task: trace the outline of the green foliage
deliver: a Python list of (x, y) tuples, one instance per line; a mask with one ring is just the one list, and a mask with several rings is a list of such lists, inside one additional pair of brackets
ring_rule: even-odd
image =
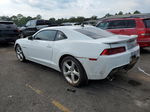
[(136, 14), (140, 14), (141, 12), (137, 10), (133, 13)]
[(27, 21), (35, 19), (42, 19), (42, 16), (40, 15), (35, 16), (37, 17), (29, 17), (31, 16), (26, 17), (21, 14), (19, 14), (16, 16), (14, 15), (10, 17), (6, 16), (2, 16), (1, 15), (0, 20), (7, 21), (13, 21), (17, 26), (21, 26), (25, 25)]
[(104, 17), (104, 18), (107, 17), (114, 16), (111, 14), (107, 13)]
[[(0, 16), (0, 20), (9, 21), (15, 21), (13, 22), (19, 26), (21, 26), (25, 25), (27, 21), (35, 19), (42, 19), (42, 16), (40, 15), (35, 16), (37, 17), (29, 17), (31, 16), (26, 17), (21, 14), (19, 14), (15, 16), (16, 15), (14, 15), (10, 17), (6, 16)], [(86, 18), (81, 16), (77, 17), (72, 17), (68, 19), (64, 18), (57, 19), (53, 18), (51, 18), (49, 19), (52, 24), (55, 24), (60, 25), (61, 23), (68, 22), (77, 22), (81, 23), (85, 21), (92, 20), (97, 20), (98, 18), (98, 17), (94, 15), (95, 16), (89, 17), (91, 18)], [(108, 13), (102, 18), (113, 16), (112, 14)], [(115, 15), (124, 15), (124, 14), (121, 10), (119, 13), (115, 13)], [(140, 14), (141, 12), (137, 10), (132, 14)], [(131, 14), (129, 11), (128, 13), (124, 13), (127, 14)]]
[(51, 18), (48, 20), (52, 22), (51, 23), (55, 24), (56, 19), (55, 18)]
[(120, 13), (115, 13), (115, 15), (124, 15), (122, 11), (118, 12)]
[(96, 16), (92, 16), (91, 19), (93, 20), (97, 20), (99, 18)]
[(34, 18), (38, 19), (42, 19), (42, 16), (40, 15), (38, 15)]
[(117, 14), (119, 15), (123, 15), (123, 12), (121, 11)]

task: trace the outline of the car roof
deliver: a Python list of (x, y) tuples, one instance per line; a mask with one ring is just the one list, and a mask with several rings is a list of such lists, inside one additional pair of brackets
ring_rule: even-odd
[[(81, 29), (85, 27), (86, 28), (92, 27), (90, 28), (94, 27), (92, 26), (85, 25), (84, 27), (80, 25), (76, 25), (78, 26), (62, 26), (48, 27), (42, 29), (37, 32), (37, 33), (41, 31), (48, 30), (56, 30), (61, 31), (67, 36), (69, 40), (86, 40), (84, 39), (89, 40), (93, 40), (93, 39), (83, 34), (76, 31), (74, 30), (77, 29)], [(36, 35), (35, 33), (34, 35)], [(82, 35), (82, 39), (81, 37)]]
[[(120, 20), (133, 20), (138, 18), (114, 18), (112, 19), (106, 19), (101, 21), (107, 21)], [(141, 19), (141, 18), (140, 17), (140, 19)], [(142, 17), (142, 19), (143, 19), (143, 18)]]
[(148, 14), (134, 14), (122, 15), (118, 15), (112, 16), (105, 18), (101, 19), (101, 21), (105, 21), (114, 20), (125, 20), (138, 19), (146, 19), (150, 18), (150, 13), (146, 13)]

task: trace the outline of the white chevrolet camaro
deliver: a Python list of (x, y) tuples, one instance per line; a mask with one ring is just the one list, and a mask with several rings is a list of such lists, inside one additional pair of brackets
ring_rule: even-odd
[(21, 62), (27, 60), (28, 60), (50, 67), (58, 71), (61, 71), (65, 78), (67, 82), (73, 86), (80, 86), (87, 83), (89, 79), (97, 80), (98, 79), (104, 79), (110, 75), (123, 70), (127, 71), (133, 67), (137, 61), (139, 57), (139, 47), (136, 40), (136, 36), (130, 36), (116, 35), (92, 26), (64, 26), (60, 27), (53, 27), (45, 28), (39, 31), (32, 36), (22, 39), (18, 39), (15, 44), (15, 48), (16, 54), (18, 58)]

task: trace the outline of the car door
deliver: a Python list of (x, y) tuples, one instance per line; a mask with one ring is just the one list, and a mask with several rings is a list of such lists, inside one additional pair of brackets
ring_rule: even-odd
[(57, 31), (53, 30), (43, 30), (39, 32), (35, 35), (34, 35), (32, 40), (30, 40), (28, 49), (29, 53), (29, 58), (32, 60), (45, 65), (49, 65), (52, 64), (53, 47), (54, 41), (56, 34)]

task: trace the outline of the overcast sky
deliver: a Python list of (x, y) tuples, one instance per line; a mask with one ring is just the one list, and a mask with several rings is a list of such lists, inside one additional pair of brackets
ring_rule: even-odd
[(117, 12), (122, 11), (125, 13), (129, 12), (133, 12), (136, 10), (138, 10), (142, 12), (143, 13), (149, 13), (150, 11), (150, 0), (0, 0), (0, 16), (4, 16), (2, 15), (9, 16), (16, 15), (21, 13), (22, 14), (26, 16), (35, 16), (38, 14), (43, 15), (41, 16), (45, 19), (49, 19), (50, 17), (61, 18), (68, 18), (74, 16), (79, 16), (90, 17), (94, 15), (95, 15), (99, 17), (103, 16), (107, 13), (115, 14)]

